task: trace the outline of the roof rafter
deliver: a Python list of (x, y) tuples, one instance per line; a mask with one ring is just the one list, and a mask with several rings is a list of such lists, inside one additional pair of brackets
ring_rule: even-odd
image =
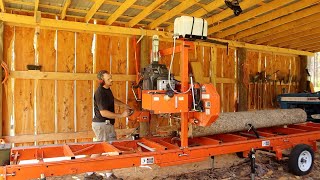
[(127, 23), (128, 28), (129, 27), (132, 27), (138, 23), (143, 19), (146, 17), (156, 9), (160, 7), (164, 2), (169, 1), (167, 0), (155, 0), (154, 2), (147, 7), (141, 12)]
[(84, 22), (89, 22), (90, 20), (99, 9), (104, 2), (106, 0), (96, 0), (95, 2), (90, 9), (86, 15), (84, 20), (86, 21)]
[[(229, 29), (225, 30), (222, 32), (216, 34), (215, 36), (219, 38), (223, 38), (227, 36), (232, 35), (238, 32), (239, 32), (243, 35), (242, 31), (251, 28), (251, 33), (254, 29), (255, 33), (260, 32), (261, 32), (263, 28), (259, 28), (259, 32), (257, 29), (258, 29), (257, 25), (261, 25), (265, 27), (270, 27), (269, 25), (265, 25), (262, 23), (270, 22), (266, 24), (277, 24), (281, 25), (280, 22), (283, 24), (292, 21), (305, 17), (313, 13), (319, 12), (319, 7), (313, 6), (311, 12), (309, 9), (297, 12), (296, 11), (300, 10), (304, 8), (312, 5), (312, 3), (319, 1), (317, 0), (302, 0), (297, 2), (281, 8), (264, 15), (261, 16), (247, 22), (245, 22)], [(241, 37), (238, 33), (235, 38), (239, 38)], [(275, 18), (283, 17), (281, 16), (285, 16), (284, 18), (277, 19)], [(277, 23), (274, 22), (277, 21)]]
[(0, 6), (1, 12), (5, 12), (5, 7), (4, 0), (0, 0)]
[(306, 36), (303, 36), (296, 39), (287, 41), (283, 43), (281, 43), (280, 42), (279, 47), (291, 47), (295, 45), (304, 44), (302, 43), (308, 42), (314, 40), (315, 37), (320, 37), (320, 32), (314, 32), (306, 34)]
[(34, 7), (34, 13), (36, 16), (36, 12), (38, 11), (39, 4), (39, 0), (35, 0)]
[(158, 18), (154, 21), (148, 25), (149, 30), (150, 29), (153, 29), (157, 27), (164, 22), (170, 19), (179, 13), (180, 13), (193, 5), (200, 1), (201, 0), (186, 0), (180, 3), (180, 4), (173, 8), (169, 11), (163, 15)]
[(320, 26), (318, 23), (320, 23), (320, 20), (313, 22), (307, 25), (303, 26), (300, 28), (291, 29), (274, 35), (272, 39), (269, 39), (268, 43), (266, 44), (271, 45), (275, 45), (291, 39), (295, 39), (306, 34), (308, 32), (310, 32), (310, 30), (317, 30)]
[(60, 19), (64, 20), (63, 19), (65, 18), (67, 10), (69, 7), (71, 3), (71, 0), (66, 0), (66, 1), (61, 12)]
[(320, 37), (319, 36), (317, 37), (313, 37), (315, 38), (311, 40), (307, 42), (306, 42), (296, 45), (289, 46), (291, 47), (295, 49), (296, 49), (308, 46), (309, 47), (311, 47), (315, 45), (319, 45), (320, 43), (319, 44), (320, 40)]
[(110, 25), (118, 18), (129, 8), (137, 1), (135, 0), (126, 0), (123, 4), (122, 2), (122, 6), (121, 4), (118, 9), (107, 19), (106, 23), (109, 25)]
[[(311, 6), (312, 3), (318, 1), (316, 0), (307, 0), (305, 1), (300, 1), (296, 3), (286, 7), (278, 10), (266, 15), (265, 19), (271, 19), (268, 17), (271, 17), (273, 13), (278, 13), (278, 14), (280, 18), (273, 20), (269, 22), (265, 21), (266, 23), (260, 25), (255, 27), (254, 28), (254, 24), (250, 23), (246, 23), (247, 26), (252, 28), (248, 29), (238, 33), (235, 35), (234, 39), (240, 39), (244, 37), (250, 36), (252, 39), (251, 35), (254, 35), (260, 32), (262, 32), (284, 24), (289, 27), (291, 25), (286, 23), (289, 23), (297, 21), (296, 20), (308, 18), (308, 16), (318, 13), (320, 8), (320, 4), (304, 9), (303, 8), (310, 6)], [(290, 12), (292, 12), (295, 10), (300, 10), (298, 9), (303, 9), (303, 10), (296, 12), (290, 14)], [(256, 18), (258, 19), (262, 22), (263, 20), (264, 19)], [(283, 16), (287, 14), (289, 14), (290, 15), (285, 16)], [(237, 27), (237, 28), (242, 25), (242, 24), (238, 26)]]
[(211, 34), (227, 28), (237, 24), (241, 22), (245, 21), (262, 14), (270, 11), (278, 7), (284, 6), (285, 5), (291, 2), (293, 0), (282, 0), (280, 1), (273, 1), (259, 7), (235, 17), (231, 19), (221, 23), (219, 25), (215, 26), (212, 27), (208, 29), (208, 34)]
[[(243, 38), (240, 40), (247, 42), (252, 42), (254, 39), (259, 44), (269, 41), (271, 39), (273, 39), (274, 35), (275, 35), (284, 31), (286, 31), (290, 29), (294, 29), (301, 26), (301, 27), (310, 23), (314, 22), (315, 19), (319, 19), (320, 17), (320, 13), (317, 13), (317, 14), (306, 17), (302, 19), (296, 20), (292, 22), (284, 24), (262, 32), (250, 35), (250, 36)], [(257, 28), (259, 28), (258, 26)]]

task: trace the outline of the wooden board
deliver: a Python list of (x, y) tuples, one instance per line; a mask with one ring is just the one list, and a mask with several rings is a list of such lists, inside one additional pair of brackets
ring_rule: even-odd
[[(140, 46), (141, 44), (139, 43), (135, 46), (137, 46), (136, 53), (133, 47), (135, 42), (134, 42), (133, 38), (130, 38), (128, 50), (129, 50), (129, 69), (128, 73), (131, 75), (136, 75), (136, 68), (135, 55), (138, 62), (140, 62)], [(128, 91), (128, 105), (133, 108), (135, 109), (139, 109), (139, 102), (136, 102), (135, 98), (131, 89), (131, 84), (136, 81), (129, 81), (128, 84), (129, 84)], [(135, 128), (139, 126), (139, 122), (135, 121), (128, 121), (127, 127), (131, 128)], [(138, 70), (140, 73), (140, 69), (138, 66)]]
[[(10, 128), (11, 130), (10, 122), (10, 118), (12, 111), (12, 100), (11, 85), (11, 81), (9, 78), (8, 81), (4, 84), (3, 93), (2, 91), (3, 96), (2, 105), (2, 112), (3, 126), (2, 133), (5, 137), (5, 135), (10, 135)], [(13, 26), (4, 25), (4, 30), (3, 35), (4, 33), (3, 46), (3, 55), (4, 53), (3, 59), (5, 63), (7, 63), (9, 69), (10, 69), (12, 60), (11, 51), (12, 53), (13, 44), (13, 40), (14, 30)]]
[[(83, 131), (91, 131), (92, 113), (93, 113), (92, 104), (93, 95), (92, 88), (92, 81), (89, 80), (85, 81), (77, 81), (76, 84), (76, 132)], [(76, 72), (83, 73), (92, 73), (93, 67), (92, 69), (93, 61), (93, 56), (91, 52), (92, 46), (93, 35), (84, 33), (77, 33), (76, 48)], [(78, 139), (77, 142), (88, 142), (92, 141), (92, 139)]]
[[(15, 127), (15, 135), (28, 134), (34, 134), (35, 129), (34, 128), (34, 80), (19, 80), (15, 80), (14, 97)], [(32, 28), (27, 28), (15, 27), (15, 70), (26, 70), (28, 64), (34, 64), (34, 51), (33, 47), (34, 29)], [(22, 144), (25, 145), (33, 145), (31, 144)], [(16, 145), (19, 146), (19, 144)]]
[[(111, 74), (126, 74), (127, 52), (127, 38), (125, 37), (111, 37), (110, 40), (111, 47), (110, 51), (111, 57), (111, 68), (110, 70)], [(126, 101), (126, 83), (124, 82), (113, 82), (113, 84), (111, 87), (114, 97), (121, 101), (125, 103)], [(115, 126), (115, 128), (121, 129), (126, 128), (126, 118), (118, 118), (120, 119), (116, 119)], [(115, 113), (119, 113), (123, 111), (123, 109), (118, 106), (115, 106)]]
[[(37, 126), (36, 131), (37, 129), (37, 134), (41, 134), (54, 133), (55, 131), (55, 102), (54, 104), (55, 98), (55, 82), (48, 80), (38, 80), (37, 91)], [(38, 43), (39, 49), (39, 63), (42, 67), (41, 71), (47, 72), (51, 72), (55, 71), (56, 53), (54, 48), (55, 32), (54, 30), (41, 30), (40, 33)], [(50, 141), (46, 142), (38, 142), (38, 145), (47, 144), (53, 144), (55, 141)]]
[[(57, 111), (57, 115), (58, 123), (57, 121), (58, 132), (75, 132), (74, 121), (74, 81), (57, 81), (57, 98), (58, 96), (57, 103), (58, 104)], [(75, 33), (63, 31), (58, 31), (58, 57), (57, 68), (58, 66), (57, 72), (74, 72), (75, 65), (74, 61), (75, 51)], [(72, 140), (66, 141), (58, 141), (58, 143), (75, 142)]]

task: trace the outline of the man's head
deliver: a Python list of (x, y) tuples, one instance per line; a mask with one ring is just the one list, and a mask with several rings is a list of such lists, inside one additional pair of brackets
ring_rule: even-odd
[(97, 73), (97, 77), (101, 85), (105, 86), (106, 87), (110, 87), (112, 84), (112, 77), (110, 73), (109, 75), (109, 72), (105, 70), (102, 70)]

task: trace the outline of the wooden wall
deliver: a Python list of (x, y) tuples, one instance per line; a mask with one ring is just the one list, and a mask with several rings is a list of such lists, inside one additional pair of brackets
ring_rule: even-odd
[[(248, 110), (270, 109), (279, 107), (276, 101), (276, 96), (282, 93), (289, 93), (298, 92), (298, 87), (300, 79), (299, 71), (300, 67), (300, 60), (298, 56), (293, 56), (252, 51), (247, 51), (247, 59), (246, 63), (247, 75), (249, 78), (249, 83)], [(262, 80), (259, 79), (253, 80), (255, 78), (252, 78), (263, 71), (262, 76)], [(269, 75), (269, 80), (265, 80)]]
[[(26, 72), (28, 64), (42, 65), (41, 72), (51, 72), (70, 73), (75, 75), (67, 80), (56, 79), (10, 78), (4, 86), (3, 97), (3, 136), (17, 136), (30, 135), (27, 137), (34, 137), (41, 134), (74, 133), (82, 132), (87, 133), (92, 132), (91, 125), (93, 114), (93, 94), (98, 85), (96, 81), (91, 78), (84, 80), (77, 80), (77, 73), (84, 73), (88, 75), (92, 75), (103, 69), (110, 71), (113, 75), (135, 75), (135, 54), (132, 37), (123, 37), (51, 30), (40, 30), (38, 34), (34, 28), (4, 26), (4, 59), (12, 72), (18, 71)], [(213, 82), (221, 98), (221, 112), (232, 112), (237, 110), (237, 60), (236, 49), (230, 47), (228, 54), (226, 48), (222, 46), (196, 44), (194, 49), (188, 53), (190, 61), (200, 64), (198, 71), (206, 82)], [(246, 65), (248, 80), (250, 75), (263, 71), (269, 74), (279, 69), (279, 76), (290, 74), (298, 81), (299, 58), (294, 56), (277, 55), (252, 51), (248, 51)], [(128, 102), (131, 106), (135, 106), (134, 97), (131, 91), (131, 81), (121, 80), (114, 82), (112, 89), (114, 96), (124, 102)], [(89, 134), (85, 136), (72, 139), (66, 138), (37, 140), (30, 138), (17, 145), (29, 145), (92, 141)], [(126, 121), (126, 117), (116, 120), (115, 128), (120, 129), (136, 128), (140, 124), (136, 122)], [(169, 123), (167, 118), (153, 116), (152, 124), (153, 130), (160, 126), (167, 126)], [(297, 88), (297, 83), (285, 84), (278, 82), (276, 93), (280, 93), (282, 88), (295, 92)], [(173, 74), (179, 77), (180, 69), (179, 54), (176, 54), (173, 66)], [(247, 83), (250, 88), (250, 109), (258, 109), (258, 106), (254, 107), (252, 103), (255, 84)], [(172, 47), (173, 43), (160, 40), (160, 49)], [(169, 66), (171, 56), (161, 57), (160, 62)], [(260, 108), (274, 108), (270, 101)], [(149, 37), (148, 46), (151, 50), (151, 41)], [(117, 112), (121, 111), (120, 107), (116, 107)]]

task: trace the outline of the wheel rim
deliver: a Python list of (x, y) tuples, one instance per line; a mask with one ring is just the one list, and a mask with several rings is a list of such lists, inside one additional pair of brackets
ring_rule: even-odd
[(305, 171), (304, 172), (309, 170), (312, 164), (312, 156), (310, 152), (305, 150), (304, 152), (303, 150), (299, 156), (298, 161), (298, 166), (301, 171)]

